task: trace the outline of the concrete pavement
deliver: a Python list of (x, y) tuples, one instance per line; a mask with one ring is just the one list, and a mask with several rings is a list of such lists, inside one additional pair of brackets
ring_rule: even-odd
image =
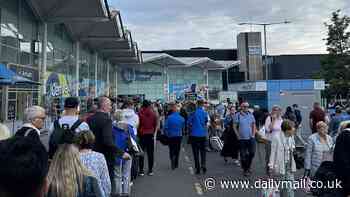
[[(146, 176), (138, 178), (134, 183), (132, 190), (132, 197), (142, 197), (146, 196), (159, 197), (178, 197), (182, 196), (187, 197), (230, 197), (234, 196), (245, 197), (254, 197), (258, 196), (258, 190), (250, 188), (248, 189), (222, 189), (219, 182), (222, 180), (243, 180), (253, 182), (259, 179), (259, 177), (265, 177), (263, 164), (264, 152), (259, 149), (254, 159), (253, 168), (253, 176), (246, 178), (242, 176), (242, 170), (231, 162), (230, 161), (227, 165), (220, 156), (218, 152), (211, 152), (207, 154), (207, 166), (208, 172), (204, 175), (194, 175), (193, 172), (192, 152), (190, 148), (187, 144), (184, 144), (181, 152), (179, 169), (172, 171), (170, 168), (170, 163), (168, 157), (168, 147), (158, 144), (157, 145), (155, 156), (155, 165), (154, 169), (155, 175), (152, 177)], [(216, 180), (216, 188), (208, 191), (205, 187), (205, 180)], [(303, 197), (307, 196), (303, 190), (297, 190), (295, 194), (296, 197)], [(303, 169), (297, 172), (296, 178), (302, 177)]]

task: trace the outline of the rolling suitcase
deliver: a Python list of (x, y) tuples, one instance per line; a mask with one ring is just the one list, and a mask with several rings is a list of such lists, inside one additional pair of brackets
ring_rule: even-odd
[(223, 143), (221, 139), (217, 136), (212, 136), (214, 137), (210, 137), (210, 143), (212, 148), (217, 151), (221, 151), (223, 147)]

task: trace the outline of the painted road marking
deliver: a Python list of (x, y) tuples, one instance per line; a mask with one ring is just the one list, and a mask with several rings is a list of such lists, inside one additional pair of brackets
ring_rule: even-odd
[(190, 160), (188, 156), (186, 154), (185, 157), (185, 161), (189, 163), (190, 163)]
[(190, 174), (193, 175), (194, 175), (194, 172), (193, 167), (189, 167)]
[(193, 184), (195, 185), (195, 188), (198, 195), (203, 195), (203, 191), (201, 185), (198, 183)]

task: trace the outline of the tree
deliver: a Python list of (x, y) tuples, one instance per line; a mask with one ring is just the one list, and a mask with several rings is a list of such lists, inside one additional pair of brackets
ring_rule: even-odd
[(326, 23), (324, 23), (328, 30), (328, 38), (326, 38), (327, 41), (326, 46), (327, 44), (327, 51), (331, 54), (336, 55), (340, 55), (349, 54), (350, 42), (350, 32), (347, 32), (348, 29), (350, 24), (350, 17), (346, 16), (340, 17), (340, 10), (336, 10), (338, 11), (332, 13), (331, 23), (330, 24)]
[(349, 97), (350, 83), (350, 34), (349, 30), (350, 24), (350, 17), (345, 15), (341, 17), (341, 12), (342, 11), (338, 10), (333, 13), (329, 23), (324, 23), (324, 24), (328, 30), (328, 35), (326, 39), (325, 38), (326, 42), (328, 54), (321, 62), (321, 68), (320, 77), (324, 78), (330, 86), (327, 88), (325, 93), (328, 98), (336, 97), (340, 95), (344, 98)]

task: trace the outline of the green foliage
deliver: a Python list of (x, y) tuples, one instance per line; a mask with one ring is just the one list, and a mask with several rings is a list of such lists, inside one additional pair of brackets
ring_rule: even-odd
[(322, 67), (321, 71), (317, 77), (323, 77), (330, 86), (327, 88), (325, 93), (328, 98), (340, 95), (343, 97), (347, 97), (350, 89), (350, 33), (349, 29), (350, 25), (350, 17), (346, 16), (347, 15), (341, 16), (340, 10), (336, 10), (338, 11), (333, 12), (329, 23), (324, 23), (328, 30), (328, 35), (326, 39), (325, 38), (326, 42), (328, 54), (321, 62)]

